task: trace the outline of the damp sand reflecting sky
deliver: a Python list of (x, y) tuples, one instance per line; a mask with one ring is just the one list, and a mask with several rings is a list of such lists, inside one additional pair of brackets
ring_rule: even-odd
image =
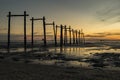
[[(53, 65), (64, 66), (69, 66), (84, 67), (92, 67), (90, 62), (85, 62), (89, 59), (92, 59), (93, 57), (95, 58), (94, 54), (99, 53), (119, 53), (120, 51), (120, 49), (113, 49), (108, 46), (103, 46), (101, 47), (61, 47), (63, 48), (58, 47), (54, 48), (56, 47), (48, 48), (34, 48), (34, 50), (33, 54), (39, 54), (50, 53), (53, 57), (57, 56), (61, 56), (63, 57), (58, 57), (59, 59), (56, 58), (52, 59), (42, 59), (42, 58), (40, 59), (36, 58), (32, 59), (28, 59), (32, 62), (30, 63), (39, 64)], [(17, 52), (21, 52), (22, 54), (24, 52), (24, 48), (14, 48), (10, 50), (12, 51), (10, 52), (16, 52), (17, 55)], [(1, 49), (0, 52), (4, 52), (5, 54), (6, 50), (7, 49)], [(28, 50), (27, 48), (27, 51), (31, 51), (30, 47)], [(58, 54), (63, 54), (61, 55)]]

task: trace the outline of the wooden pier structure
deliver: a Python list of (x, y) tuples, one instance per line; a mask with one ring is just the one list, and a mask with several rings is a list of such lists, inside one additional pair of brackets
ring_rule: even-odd
[[(54, 40), (53, 38), (54, 42), (53, 44), (56, 48), (56, 46), (64, 47), (62, 46), (78, 46), (85, 45), (85, 37), (82, 29), (80, 30), (75, 30), (71, 28), (73, 27), (69, 26), (67, 27), (66, 25), (62, 25), (62, 24), (58, 26), (59, 25), (56, 25), (54, 21), (50, 23), (48, 23), (45, 21), (46, 19), (44, 15), (42, 18), (35, 18), (33, 17), (30, 19), (31, 23), (31, 47), (33, 50), (34, 46), (34, 22), (37, 21), (42, 21), (43, 23), (43, 38), (44, 36), (43, 41), (44, 45), (43, 45), (44, 47), (48, 46), (47, 43), (46, 34), (47, 26), (52, 26), (52, 28), (51, 28), (53, 32)], [(9, 54), (10, 50), (11, 41), (10, 39), (11, 37), (11, 18), (14, 17), (24, 17), (24, 50), (26, 54), (27, 45), (27, 41), (26, 28), (26, 17), (29, 16), (26, 12), (25, 10), (24, 13), (25, 14), (19, 15), (14, 15), (10, 13), (12, 12), (9, 12), (8, 16), (7, 14), (8, 20), (8, 41), (7, 46), (8, 44), (7, 49)], [(59, 37), (58, 37), (58, 33), (59, 32)], [(58, 31), (58, 30), (59, 27), (59, 30), (61, 31)], [(58, 38), (60, 39), (58, 41)]]

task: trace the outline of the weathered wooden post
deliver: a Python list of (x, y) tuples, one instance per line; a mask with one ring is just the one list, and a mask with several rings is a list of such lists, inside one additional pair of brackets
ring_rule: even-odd
[(27, 44), (26, 41), (27, 43), (26, 31), (26, 11), (24, 11), (24, 49), (26, 54)]
[(64, 46), (63, 45), (63, 26), (61, 24), (60, 29), (60, 47)]
[(73, 40), (73, 44), (75, 44), (75, 39), (74, 30), (72, 29)]
[(11, 35), (10, 37), (10, 33), (11, 27), (10, 29), (11, 24), (10, 26), (11, 20), (11, 12), (9, 12), (8, 17), (8, 54), (10, 51), (10, 39)]
[(82, 30), (81, 28), (80, 35), (80, 42), (82, 46), (82, 36), (83, 38), (82, 34)]
[(32, 31), (31, 36), (31, 44), (33, 49), (34, 45), (34, 22), (37, 21), (43, 20), (43, 18), (33, 18), (32, 16), (32, 19), (30, 19), (32, 23), (32, 27), (31, 31), (32, 29), (31, 33)]
[(24, 17), (24, 50), (26, 54), (27, 43), (26, 45), (27, 38), (26, 35), (26, 17), (30, 15), (26, 14), (26, 12), (25, 10), (23, 15), (11, 15), (11, 13), (10, 11), (8, 17), (7, 15), (8, 19), (8, 54), (10, 51), (10, 34), (11, 36), (10, 31), (10, 27), (11, 21), (11, 17)]
[(77, 30), (75, 31), (76, 35), (76, 44), (78, 44), (78, 34)]
[(34, 20), (33, 16), (31, 20), (32, 22), (32, 26), (31, 33), (32, 31), (31, 38), (31, 45), (33, 50), (34, 44)]
[(56, 36), (55, 38), (56, 34), (56, 33), (55, 29), (56, 31), (55, 27), (55, 23), (54, 22), (52, 23), (47, 23), (44, 25), (53, 25), (53, 29), (54, 35), (55, 47), (56, 45)]
[(65, 24), (64, 29), (64, 45), (68, 44), (67, 43), (67, 28)]
[(44, 40), (44, 45), (45, 47), (47, 43), (46, 42), (46, 26), (45, 19), (45, 15), (43, 18), (43, 28)]
[(81, 34), (79, 29), (78, 35), (79, 41), (79, 46), (80, 44), (80, 34)]
[(56, 27), (54, 22), (53, 21), (53, 26), (54, 36), (55, 46), (57, 46), (57, 27)]
[[(56, 24), (56, 46), (57, 44), (57, 34), (58, 26)], [(60, 27), (60, 26), (59, 25), (59, 27)]]
[(70, 38), (70, 43), (69, 43), (71, 46), (71, 26), (69, 26), (69, 38), (70, 36), (69, 40)]

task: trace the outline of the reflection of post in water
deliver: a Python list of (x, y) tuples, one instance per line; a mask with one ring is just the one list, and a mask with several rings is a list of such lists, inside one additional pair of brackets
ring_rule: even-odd
[(71, 46), (70, 48), (69, 46), (69, 50), (70, 56), (72, 53)]
[(54, 49), (55, 53), (58, 53), (57, 50), (56, 46)]
[(63, 47), (60, 47), (60, 52), (62, 55), (63, 51)]
[(68, 52), (67, 51), (67, 47), (62, 48), (64, 49), (64, 53)]
[(10, 41), (11, 43), (10, 38), (11, 34), (10, 33), (11, 27), (10, 29), (11, 25), (11, 17), (24, 17), (24, 50), (26, 54), (27, 43), (26, 45), (27, 38), (26, 31), (26, 17), (30, 15), (26, 14), (26, 11), (24, 11), (24, 14), (20, 15), (12, 15), (10, 11), (8, 15), (7, 14), (8, 20), (8, 54), (10, 51)]
[(78, 47), (74, 47), (77, 49), (75, 50), (77, 54), (78, 50)]
[(75, 47), (73, 47), (73, 53), (75, 51)]

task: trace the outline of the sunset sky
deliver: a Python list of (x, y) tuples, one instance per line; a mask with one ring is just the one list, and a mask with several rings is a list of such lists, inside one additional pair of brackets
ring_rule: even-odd
[[(73, 28), (78, 30), (82, 28), (86, 36), (86, 38), (95, 39), (111, 39), (113, 40), (120, 39), (120, 0), (0, 0), (0, 39), (3, 39), (3, 37), (6, 37), (7, 29), (7, 18), (6, 16), (10, 10), (12, 13), (13, 14), (23, 14), (24, 11), (28, 11), (26, 12), (30, 15), (27, 19), (27, 25), (28, 31), (27, 29), (27, 34), (30, 35), (31, 27), (31, 23), (29, 19), (32, 17), (39, 18), (45, 16), (47, 20), (45, 21), (47, 22), (51, 22), (55, 21), (56, 24), (59, 25), (61, 24), (69, 26), (69, 25)], [(23, 18), (12, 18), (12, 24), (11, 22), (12, 30), (12, 34), (16, 35), (20, 34), (19, 35), (23, 34)], [(42, 26), (42, 22), (36, 22), (35, 27), (35, 34), (38, 35), (42, 35), (42, 31), (40, 32)], [(51, 33), (51, 27), (48, 27), (48, 34)]]

